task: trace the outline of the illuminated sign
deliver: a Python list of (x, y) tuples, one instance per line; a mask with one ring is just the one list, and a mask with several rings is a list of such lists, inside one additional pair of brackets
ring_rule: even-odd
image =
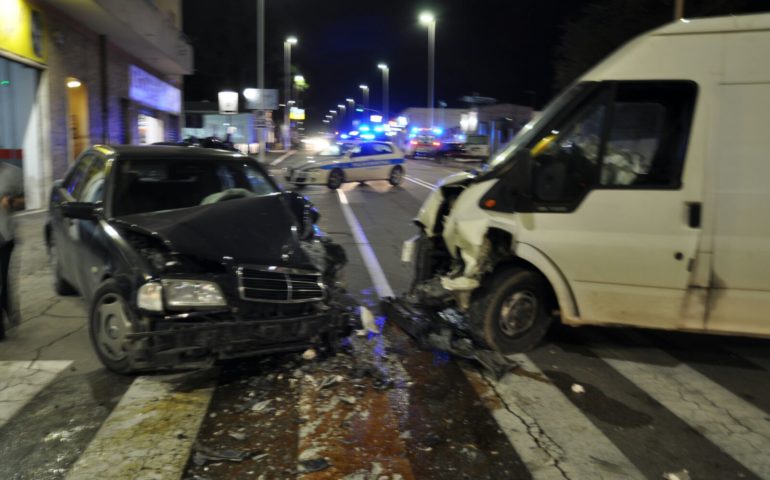
[(218, 91), (219, 111), (220, 114), (238, 114), (238, 93), (233, 91)]
[(129, 92), (129, 98), (153, 108), (163, 111), (177, 114), (181, 112), (181, 91), (177, 88), (165, 82), (135, 65), (131, 65), (129, 72), (130, 81)]
[(39, 62), (45, 62), (46, 56), (44, 45), (45, 23), (41, 12), (32, 8), (25, 0), (0, 0), (0, 51), (4, 50), (28, 59)]
[(373, 114), (371, 115), (370, 116), (370, 121), (374, 123), (381, 123), (383, 119), (382, 115)]
[(305, 110), (297, 107), (291, 107), (289, 116), (290, 120), (304, 121), (305, 119)]

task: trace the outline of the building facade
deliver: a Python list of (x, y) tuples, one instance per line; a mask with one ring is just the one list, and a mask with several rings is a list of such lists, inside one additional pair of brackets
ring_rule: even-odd
[(114, 0), (0, 0), (0, 159), (20, 166), (24, 172), (27, 209), (45, 208), (49, 190), (54, 180), (63, 176), (69, 166), (85, 147), (95, 143), (132, 144), (177, 140), (180, 134), (183, 75), (192, 73), (193, 51), (181, 31), (181, 0), (150, 0), (136, 1)]

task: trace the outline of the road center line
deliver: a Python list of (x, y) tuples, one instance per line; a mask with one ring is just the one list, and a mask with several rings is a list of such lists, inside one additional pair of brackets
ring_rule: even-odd
[(273, 166), (277, 165), (296, 152), (295, 150), (289, 150), (284, 154), (279, 157), (272, 162), (271, 161), (270, 166)]
[(417, 178), (413, 177), (406, 175), (408, 176), (404, 176), (405, 179), (411, 182), (431, 190), (436, 190), (437, 186), (434, 185)]
[(393, 291), (369, 242), (360, 224), (354, 214), (350, 206), (346, 195), (342, 189), (337, 189), (337, 191), (343, 214), (352, 232), (358, 248), (373, 282), (378, 295), (381, 298), (394, 296)]

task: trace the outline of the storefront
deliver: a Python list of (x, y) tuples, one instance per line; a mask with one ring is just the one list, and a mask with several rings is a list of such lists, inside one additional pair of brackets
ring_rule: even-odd
[(45, 197), (45, 174), (46, 166), (43, 161), (44, 155), (43, 103), (45, 99), (42, 86), (45, 81), (47, 56), (44, 39), (46, 30), (45, 17), (35, 6), (22, 0), (0, 0), (0, 160), (23, 168), (27, 208), (41, 208)]
[(126, 115), (129, 119), (128, 124), (132, 130), (129, 136), (131, 143), (142, 144), (150, 144), (158, 142), (179, 140), (179, 127), (181, 107), (181, 90), (165, 82), (135, 65), (130, 65), (129, 70), (129, 100)]

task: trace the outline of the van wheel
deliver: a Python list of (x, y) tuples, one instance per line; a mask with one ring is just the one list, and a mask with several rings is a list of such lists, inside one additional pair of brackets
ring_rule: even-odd
[(545, 279), (537, 273), (517, 268), (508, 268), (500, 271), (485, 280), (482, 285), (473, 295), (468, 313), (471, 325), (471, 331), (476, 341), (503, 354), (509, 354), (527, 351), (535, 347), (544, 337), (552, 320), (547, 308)]
[(393, 186), (397, 186), (401, 184), (403, 180), (403, 176), (404, 174), (402, 166), (395, 166), (391, 171), (390, 175), (388, 179), (389, 183)]
[(99, 287), (94, 295), (90, 310), (89, 321), (89, 334), (92, 345), (99, 359), (106, 368), (116, 373), (127, 374), (135, 371), (131, 367), (126, 346), (128, 341), (126, 336), (133, 331), (132, 315), (128, 305), (117, 284), (114, 280), (107, 280)]
[(59, 259), (58, 249), (54, 243), (53, 237), (49, 241), (48, 251), (50, 264), (53, 272), (53, 285), (56, 293), (61, 296), (68, 296), (77, 294), (76, 290), (68, 281), (63, 278), (61, 271), (61, 267)]
[(339, 169), (335, 169), (330, 172), (329, 177), (327, 183), (328, 188), (335, 190), (339, 188), (344, 181), (344, 173)]

